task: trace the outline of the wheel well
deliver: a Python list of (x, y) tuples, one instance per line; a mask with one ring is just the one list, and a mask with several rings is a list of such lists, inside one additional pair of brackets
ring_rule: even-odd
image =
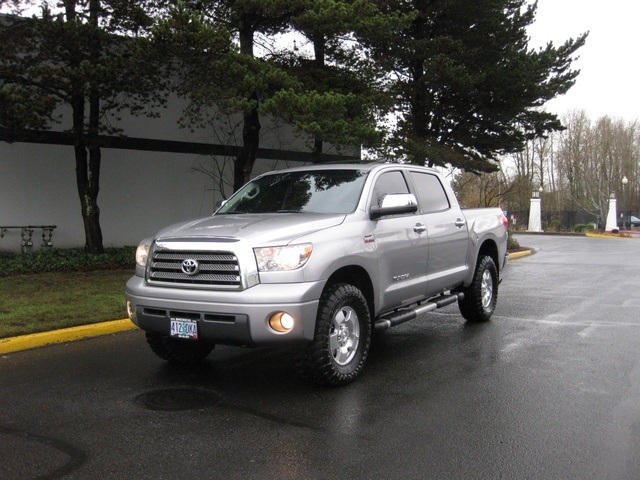
[(368, 273), (364, 268), (357, 266), (347, 266), (339, 269), (330, 276), (325, 286), (325, 290), (330, 285), (337, 283), (345, 283), (350, 284), (358, 288), (362, 293), (366, 299), (372, 319), (375, 317), (375, 311), (374, 292), (372, 283)]
[(481, 246), (478, 254), (478, 258), (481, 256), (486, 255), (490, 256), (493, 260), (496, 267), (499, 272), (500, 266), (500, 262), (498, 256), (498, 249), (496, 243), (492, 240), (486, 240)]

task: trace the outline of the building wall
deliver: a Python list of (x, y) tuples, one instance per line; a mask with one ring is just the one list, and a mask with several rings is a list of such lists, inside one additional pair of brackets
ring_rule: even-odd
[[(212, 214), (216, 201), (224, 198), (219, 188), (218, 173), (213, 178), (193, 168), (215, 164), (226, 165), (223, 175), (231, 180), (233, 163), (229, 157), (214, 157), (210, 155), (115, 148), (103, 148), (98, 204), (101, 210), (101, 224), (105, 247), (133, 245), (171, 223)], [(52, 240), (54, 248), (84, 247), (84, 231), (76, 183), (74, 150), (71, 145), (21, 142), (9, 143), (0, 140), (0, 227), (34, 225), (56, 225)], [(193, 132), (176, 127), (178, 107), (173, 105), (174, 115), (164, 114), (159, 120), (139, 117), (119, 119), (118, 124), (128, 136), (146, 139), (175, 140), (188, 145), (192, 142), (237, 145), (240, 125), (238, 117), (224, 117), (208, 128)], [(310, 138), (294, 134), (290, 127), (269, 119), (263, 119), (261, 148), (273, 149), (276, 153), (309, 152)], [(294, 164), (301, 164), (293, 153), (293, 160), (257, 159), (253, 175)], [(22, 238), (18, 229), (4, 230), (0, 243), (0, 251), (20, 251)], [(34, 250), (40, 249), (42, 230), (37, 229), (33, 235)], [(339, 152), (344, 155), (359, 155), (358, 148), (346, 148)], [(327, 146), (327, 151), (337, 152), (335, 147)], [(231, 193), (227, 187), (226, 195)]]

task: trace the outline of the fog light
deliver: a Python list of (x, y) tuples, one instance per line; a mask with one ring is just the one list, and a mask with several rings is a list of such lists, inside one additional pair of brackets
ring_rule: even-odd
[(132, 321), (135, 321), (136, 317), (135, 311), (132, 307), (132, 305), (130, 301), (128, 299), (126, 302), (126, 307), (127, 313), (129, 317)]
[(292, 329), (294, 325), (294, 320), (292, 316), (285, 312), (280, 312), (273, 315), (269, 318), (269, 326), (275, 331), (279, 333), (285, 333)]

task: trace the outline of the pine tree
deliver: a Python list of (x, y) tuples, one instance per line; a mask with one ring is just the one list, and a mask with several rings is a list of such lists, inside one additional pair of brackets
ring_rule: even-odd
[(300, 89), (278, 92), (270, 104), (271, 109), (290, 120), (297, 129), (314, 135), (313, 157), (316, 162), (322, 161), (323, 141), (342, 144), (373, 146), (380, 143), (382, 134), (377, 127), (377, 119), (386, 112), (387, 103), (376, 83), (383, 74), (366, 56), (353, 36), (353, 32), (364, 28), (376, 19), (382, 24), (382, 15), (375, 3), (368, 0), (306, 0), (301, 11), (291, 17), (291, 23), (294, 30), (302, 33), (311, 46), (312, 56), (300, 54), (296, 48), (281, 60), (282, 66), (300, 80)]
[[(136, 113), (148, 113), (149, 106), (162, 103), (162, 78), (155, 75), (161, 70), (159, 60), (150, 55), (149, 41), (136, 34), (151, 21), (145, 13), (146, 2), (134, 2), (90, 0), (66, 0), (61, 4), (62, 10), (54, 14), (45, 1), (41, 17), (23, 18), (7, 16), (0, 30), (0, 102), (11, 105), (0, 116), (4, 140), (10, 141), (24, 128), (48, 129), (58, 121), (53, 115), (55, 108), (62, 106), (70, 108), (72, 115), (71, 133), (73, 137), (76, 167), (76, 179), (85, 231), (85, 249), (91, 253), (101, 253), (103, 249), (100, 210), (97, 200), (100, 187), (101, 147), (100, 133), (116, 133), (114, 129), (104, 122), (105, 114), (123, 109)], [(19, 5), (29, 2), (13, 2)]]
[[(232, 40), (231, 48), (216, 60), (216, 64), (222, 66), (223, 78), (219, 77), (219, 87), (197, 97), (193, 93), (206, 91), (213, 79), (198, 75), (199, 84), (194, 84), (184, 92), (192, 101), (193, 109), (192, 121), (206, 114), (203, 108), (215, 104), (220, 108), (242, 112), (243, 118), (241, 150), (234, 161), (234, 190), (238, 189), (249, 180), (258, 152), (261, 128), (260, 115), (264, 101), (271, 96), (273, 92), (291, 85), (291, 80), (278, 68), (268, 62), (256, 53), (256, 35), (272, 35), (285, 30), (291, 15), (300, 8), (300, 0), (219, 0), (197, 2), (194, 9), (201, 12), (208, 21), (205, 30), (226, 32)], [(200, 70), (200, 66), (197, 62), (191, 66), (193, 70)]]
[(380, 8), (390, 14), (402, 13), (413, 18), (411, 24), (397, 30), (393, 36), (366, 35), (361, 39), (374, 53), (376, 58), (389, 73), (390, 87), (397, 100), (398, 126), (392, 142), (398, 155), (414, 163), (432, 165), (450, 165), (472, 171), (496, 171), (498, 156), (522, 149), (527, 139), (561, 128), (561, 123), (555, 115), (541, 111), (540, 107), (547, 101), (568, 91), (579, 72), (571, 69), (575, 53), (585, 42), (586, 34), (557, 47), (550, 43), (542, 50), (529, 49), (526, 29), (535, 19), (536, 5), (523, 0), (490, 0), (479, 2), (469, 2), (465, 0), (423, 0), (379, 2)]

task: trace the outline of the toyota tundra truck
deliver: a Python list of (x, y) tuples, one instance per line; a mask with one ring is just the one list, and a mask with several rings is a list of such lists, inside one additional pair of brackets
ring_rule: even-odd
[(365, 365), (373, 332), (387, 329), (457, 301), (462, 316), (469, 322), (487, 322), (496, 308), (501, 271), (506, 266), (507, 220), (500, 208), (461, 209), (450, 186), (441, 173), (426, 167), (388, 163), (360, 164), (314, 165), (271, 172), (256, 177), (235, 193), (211, 216), (174, 225), (141, 242), (136, 251), (136, 273), (126, 284), (127, 311), (132, 321), (146, 332), (146, 339), (152, 351), (166, 362), (187, 363), (203, 360), (217, 344), (245, 346), (299, 345), (301, 374), (324, 386), (340, 386), (355, 380)]

